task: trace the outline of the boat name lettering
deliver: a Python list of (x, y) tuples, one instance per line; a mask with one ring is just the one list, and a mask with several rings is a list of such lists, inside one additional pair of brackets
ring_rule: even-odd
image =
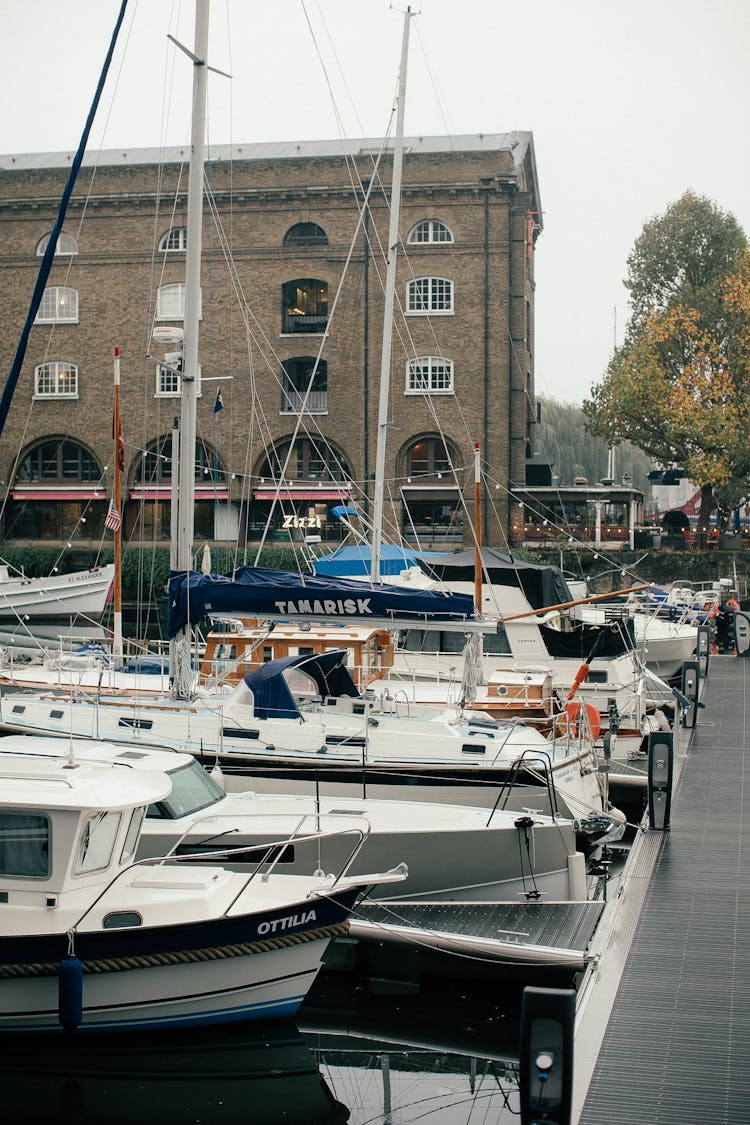
[(344, 599), (307, 600), (303, 599), (296, 602), (292, 601), (278, 601), (274, 602), (280, 614), (350, 615), (360, 615), (373, 614), (370, 606), (371, 598), (348, 598)]
[(316, 919), (316, 911), (311, 909), (308, 913), (296, 914), (275, 919), (269, 922), (261, 922), (258, 926), (258, 935), (265, 935), (285, 930), (317, 920)]

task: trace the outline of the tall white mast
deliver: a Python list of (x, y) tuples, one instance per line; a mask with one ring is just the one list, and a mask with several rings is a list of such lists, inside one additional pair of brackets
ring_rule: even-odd
[[(191, 569), (194, 523), (196, 422), (196, 383), (198, 368), (204, 160), (209, 12), (209, 0), (196, 0), (195, 33), (193, 60), (193, 93), (186, 236), (187, 241), (186, 260), (185, 303), (179, 451), (179, 464), (173, 456), (173, 476), (177, 466), (177, 541), (175, 553), (176, 569), (184, 573)], [(187, 624), (177, 635), (170, 650), (172, 693), (177, 698), (188, 698), (192, 688), (191, 649), (191, 631)], [(175, 481), (171, 501), (175, 501)]]
[(404, 114), (410, 20), (412, 16), (411, 8), (407, 7), (404, 16), (404, 22), (397, 102), (396, 132), (394, 150), (384, 312), (381, 360), (375, 476), (371, 570), (372, 581), (380, 582), (380, 567), (384, 498), (385, 456), (388, 419), (388, 409), (395, 289), (403, 151)]

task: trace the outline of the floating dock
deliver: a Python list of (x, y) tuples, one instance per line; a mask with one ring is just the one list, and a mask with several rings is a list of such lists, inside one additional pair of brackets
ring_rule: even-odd
[(640, 832), (627, 868), (626, 883), (612, 919), (604, 918), (591, 946), (599, 958), (580, 990), (576, 1025), (573, 1121), (583, 1125), (744, 1125), (750, 1118), (750, 818), (744, 816), (750, 804), (750, 660), (728, 656), (713, 657), (695, 727), (681, 754), (672, 803), (670, 832)]

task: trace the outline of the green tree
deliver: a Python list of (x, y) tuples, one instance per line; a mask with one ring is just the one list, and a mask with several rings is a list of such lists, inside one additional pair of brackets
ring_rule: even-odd
[(750, 464), (747, 435), (750, 418), (750, 349), (747, 340), (750, 305), (750, 262), (746, 240), (735, 219), (704, 198), (688, 192), (660, 217), (647, 222), (628, 260), (629, 273), (625, 283), (631, 293), (631, 313), (623, 346), (616, 350), (602, 382), (594, 387), (583, 407), (588, 431), (608, 442), (630, 441), (660, 465), (680, 467), (702, 488), (699, 527), (706, 528), (720, 488), (722, 501), (732, 507), (746, 490)]

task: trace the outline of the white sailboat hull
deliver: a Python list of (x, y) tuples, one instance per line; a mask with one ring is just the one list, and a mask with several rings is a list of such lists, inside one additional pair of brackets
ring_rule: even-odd
[(0, 574), (0, 619), (17, 620), (22, 617), (46, 619), (61, 618), (65, 619), (75, 615), (83, 615), (96, 618), (102, 615), (114, 578), (114, 563), (104, 567), (41, 578), (15, 578), (7, 576), (7, 567), (4, 575)]

